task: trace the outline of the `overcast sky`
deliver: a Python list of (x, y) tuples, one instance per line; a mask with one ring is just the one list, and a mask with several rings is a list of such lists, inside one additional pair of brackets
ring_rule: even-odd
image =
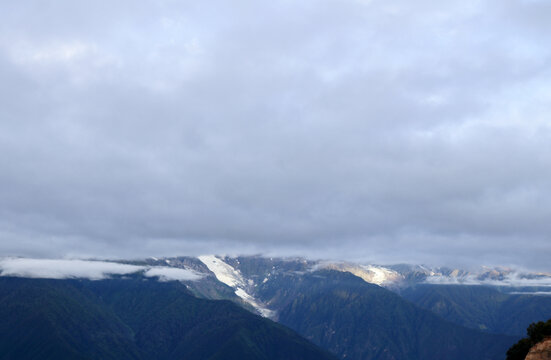
[(551, 272), (551, 2), (546, 0), (361, 0), (55, 1), (2, 1), (0, 9), (0, 256), (67, 257), (131, 257), (217, 253), (259, 253), (359, 260), (374, 263), (483, 264), (515, 265)]

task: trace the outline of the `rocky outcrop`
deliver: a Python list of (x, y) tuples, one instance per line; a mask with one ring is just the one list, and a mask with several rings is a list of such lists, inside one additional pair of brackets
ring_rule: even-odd
[(526, 357), (526, 360), (551, 360), (551, 338), (547, 338), (533, 346), (530, 350)]

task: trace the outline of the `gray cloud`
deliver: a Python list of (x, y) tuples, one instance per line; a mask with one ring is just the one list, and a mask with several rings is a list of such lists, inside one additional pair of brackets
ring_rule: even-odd
[(389, 262), (516, 264), (549, 271), (551, 223), (551, 128), (548, 117), (551, 107), (549, 19), (551, 8), (548, 2), (531, 0), (432, 1), (329, 0), (261, 3), (246, 0), (230, 3), (215, 1), (207, 4), (167, 1), (78, 3), (66, 1), (0, 4), (0, 235), (1, 255), (134, 257), (152, 255), (258, 252)]

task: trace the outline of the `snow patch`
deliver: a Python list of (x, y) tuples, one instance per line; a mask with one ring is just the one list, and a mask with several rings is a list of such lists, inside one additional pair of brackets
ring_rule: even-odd
[(253, 286), (254, 282), (250, 279), (246, 281), (240, 272), (219, 258), (213, 255), (203, 255), (198, 257), (199, 260), (205, 264), (210, 271), (214, 273), (215, 277), (221, 282), (233, 288), (236, 295), (246, 302), (251, 305), (264, 317), (274, 317), (275, 312), (266, 308), (262, 303), (249, 294), (245, 289), (248, 286)]
[(372, 274), (370, 282), (379, 285), (381, 285), (390, 281), (394, 281), (399, 277), (398, 273), (392, 270), (382, 267), (378, 267), (370, 265), (363, 265), (362, 268), (366, 270)]
[(400, 274), (390, 269), (378, 266), (370, 265), (358, 265), (347, 263), (321, 263), (313, 268), (314, 271), (320, 268), (325, 268), (344, 272), (348, 272), (362, 279), (366, 282), (378, 285), (380, 286), (398, 281), (403, 277)]
[(263, 317), (267, 317), (270, 318), (274, 316), (275, 315), (275, 311), (268, 309), (258, 302), (257, 302), (255, 298), (250, 295), (244, 290), (240, 288), (236, 288), (235, 294), (248, 303), (254, 307)]
[(229, 265), (222, 260), (213, 255), (204, 255), (197, 258), (205, 264), (210, 271), (214, 273), (217, 279), (221, 282), (233, 288), (238, 286), (245, 287), (245, 282), (240, 272)]

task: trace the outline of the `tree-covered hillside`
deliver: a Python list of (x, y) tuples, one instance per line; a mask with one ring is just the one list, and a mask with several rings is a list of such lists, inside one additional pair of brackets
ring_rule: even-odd
[(528, 325), (541, 319), (551, 318), (551, 296), (539, 296), (504, 293), (492, 287), (475, 285), (471, 286), (463, 285), (434, 285), (424, 284), (404, 289), (399, 293), (405, 298), (419, 306), (455, 323), (487, 332), (499, 334), (507, 334), (521, 337)]
[(274, 278), (258, 291), (263, 294), (264, 299), (280, 309), (279, 320), (282, 324), (287, 325), (315, 343), (339, 355), (342, 359), (369, 360), (391, 360), (395, 359), (414, 360), (490, 360), (501, 359), (507, 348), (516, 341), (515, 337), (488, 334), (460, 326), (444, 320), (428, 311), (421, 309), (392, 292), (376, 285), (369, 284), (352, 274), (326, 270), (294, 276), (290, 274), (284, 274)]
[(288, 328), (253, 314), (229, 301), (215, 301), (195, 298), (180, 282), (161, 282), (137, 277), (130, 279), (116, 279), (96, 281), (84, 280), (59, 280), (0, 278), (0, 359), (149, 359), (255, 359), (272, 360), (334, 359), (333, 355), (317, 347)]

